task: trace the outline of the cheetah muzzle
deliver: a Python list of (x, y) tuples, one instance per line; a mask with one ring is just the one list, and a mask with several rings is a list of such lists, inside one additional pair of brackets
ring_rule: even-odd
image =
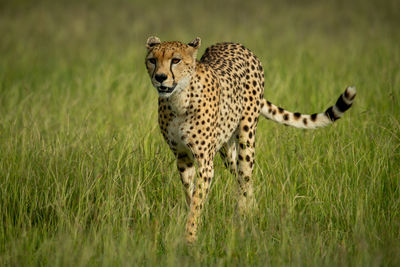
[[(348, 87), (335, 104), (323, 112), (310, 115), (290, 112), (264, 99), (264, 71), (258, 58), (249, 50), (239, 43), (219, 43), (208, 47), (199, 61), (195, 59), (202, 40), (198, 38), (187, 44), (180, 42), (162, 42), (156, 37), (150, 37), (147, 42), (146, 66), (153, 85), (158, 91), (158, 122), (163, 136), (175, 156), (180, 177), (185, 190), (189, 213), (186, 225), (186, 240), (193, 243), (196, 239), (200, 218), (214, 174), (214, 157), (219, 152), (225, 164), (238, 180), (238, 208), (242, 214), (255, 207), (251, 177), (254, 164), (256, 130), (260, 114), (266, 118), (282, 124), (299, 128), (310, 129), (327, 126), (343, 116), (344, 112), (351, 107), (356, 93), (355, 87)], [(198, 175), (195, 180), (195, 165), (198, 169)]]
[(171, 94), (174, 90), (176, 86), (176, 85), (175, 83), (172, 87), (160, 86), (157, 88), (159, 93), (164, 94)]

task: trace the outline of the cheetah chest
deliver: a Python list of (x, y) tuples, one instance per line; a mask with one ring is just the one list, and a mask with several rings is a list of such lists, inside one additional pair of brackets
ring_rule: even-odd
[(184, 118), (180, 117), (173, 117), (175, 118), (171, 119), (169, 124), (167, 128), (166, 129), (167, 138), (176, 149), (181, 149), (186, 146), (186, 145), (184, 141), (184, 133), (186, 128)]

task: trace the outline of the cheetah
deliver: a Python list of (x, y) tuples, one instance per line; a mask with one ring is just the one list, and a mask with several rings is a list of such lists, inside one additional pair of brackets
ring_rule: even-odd
[[(290, 112), (264, 99), (264, 75), (263, 68), (258, 58), (248, 49), (237, 43), (218, 43), (207, 48), (199, 61), (195, 58), (202, 41), (198, 37), (186, 44), (178, 41), (168, 42), (161, 42), (158, 37), (150, 37), (147, 41), (147, 54), (145, 62), (152, 84), (158, 91), (158, 122), (163, 136), (176, 158), (176, 163), (184, 189), (189, 210), (185, 231), (186, 240), (191, 243), (196, 241), (200, 218), (214, 174), (214, 157), (219, 152), (225, 164), (238, 179), (238, 212), (243, 214), (257, 206), (254, 199), (251, 175), (254, 165), (256, 128), (260, 114), (270, 120), (289, 126), (306, 129), (312, 129), (326, 126), (341, 118), (345, 111), (351, 107), (356, 93), (355, 88), (349, 87), (341, 94), (336, 103), (324, 112), (308, 115)], [(196, 177), (196, 165), (198, 170), (198, 176)]]

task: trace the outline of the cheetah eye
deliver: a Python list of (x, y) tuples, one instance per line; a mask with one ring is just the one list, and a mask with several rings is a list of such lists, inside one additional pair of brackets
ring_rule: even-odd
[(182, 60), (178, 58), (177, 58), (173, 58), (171, 61), (172, 64), (177, 64)]
[(156, 59), (155, 58), (151, 58), (147, 60), (149, 61), (149, 62), (154, 65), (156, 64)]

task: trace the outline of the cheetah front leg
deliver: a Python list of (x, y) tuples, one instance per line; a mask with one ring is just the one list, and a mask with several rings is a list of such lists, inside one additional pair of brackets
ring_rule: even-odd
[(192, 194), (193, 192), (193, 186), (194, 188), (193, 180), (196, 172), (193, 160), (188, 154), (184, 153), (179, 153), (177, 156), (177, 165), (179, 173), (180, 173), (181, 181), (183, 185), (185, 190), (186, 202), (188, 206), (190, 206)]
[(206, 160), (199, 160), (199, 174), (195, 182), (194, 190), (193, 191), (190, 205), (190, 209), (187, 221), (186, 228), (186, 240), (190, 243), (194, 243), (197, 239), (197, 232), (200, 221), (201, 212), (204, 207), (206, 199), (211, 183), (214, 174), (213, 163), (213, 158)]

